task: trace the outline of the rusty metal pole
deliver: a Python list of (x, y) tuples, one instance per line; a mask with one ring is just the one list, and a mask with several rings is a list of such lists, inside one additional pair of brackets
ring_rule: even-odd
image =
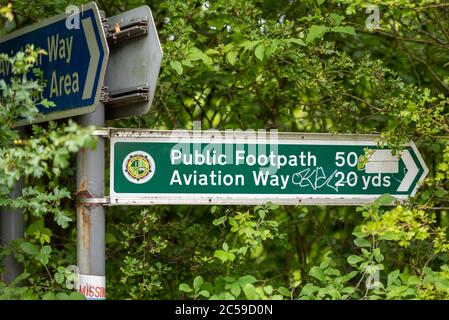
[[(85, 149), (80, 149), (77, 159), (77, 262), (79, 270), (78, 281), (78, 290), (89, 299), (106, 299), (105, 280), (105, 215), (104, 208), (100, 200), (104, 198), (105, 172), (105, 139), (99, 136), (95, 150)], [(93, 125), (99, 127), (104, 127), (105, 121), (104, 103), (98, 103), (96, 110), (92, 113), (83, 115), (79, 117), (79, 123), (83, 125)]]
[[(1, 217), (1, 246), (6, 247), (10, 246), (14, 240), (24, 237), (24, 214), (23, 209), (16, 209), (7, 207), (1, 209), (0, 215)], [(22, 273), (23, 269), (22, 265), (17, 262), (13, 255), (9, 255), (3, 259), (4, 267), (4, 271), (3, 278), (6, 283), (11, 283), (18, 275)], [(13, 190), (10, 194), (11, 199), (21, 196), (24, 183), (23, 176), (17, 182)]]
[[(1, 239), (1, 246), (6, 247), (10, 246), (14, 240), (24, 237), (24, 213), (23, 209), (16, 209), (9, 207), (3, 207), (0, 209)], [(9, 255), (3, 259), (4, 267), (3, 280), (7, 283), (11, 283), (23, 270), (23, 266), (17, 262), (13, 256)], [(22, 176), (17, 182), (10, 194), (10, 198), (14, 199), (21, 196), (24, 185), (24, 180)], [(25, 132), (25, 127), (19, 127), (17, 130), (23, 139)]]

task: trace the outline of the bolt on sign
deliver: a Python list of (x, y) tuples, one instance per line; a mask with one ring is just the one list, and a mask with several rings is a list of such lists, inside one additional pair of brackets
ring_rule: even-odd
[[(356, 205), (369, 203), (387, 192), (402, 202), (415, 194), (421, 181), (426, 177), (428, 170), (414, 143), (408, 142), (398, 156), (393, 155), (392, 150), (378, 145), (379, 135), (346, 135), (279, 133), (275, 132), (191, 131), (112, 130), (111, 135), (111, 164), (110, 191), (111, 205), (129, 204), (260, 204), (268, 202), (280, 204), (316, 204)], [(359, 164), (360, 156), (364, 155), (367, 148), (368, 160), (364, 166)]]
[[(96, 3), (92, 2), (81, 6), (80, 12), (73, 16), (66, 13), (60, 14), (28, 27), (19, 30), (8, 35), (0, 40), (0, 53), (12, 55), (25, 50), (27, 45), (34, 45), (34, 49), (44, 49), (48, 54), (39, 56), (35, 66), (41, 69), (47, 85), (41, 96), (55, 103), (54, 107), (47, 108), (39, 105), (40, 117), (33, 122), (39, 122), (70, 117), (95, 111), (95, 105), (99, 100), (101, 87), (104, 79), (109, 52), (98, 8)], [(0, 77), (8, 82), (12, 75), (12, 67), (8, 61), (0, 61)], [(71, 26), (66, 22), (71, 19), (78, 19), (80, 23)], [(29, 122), (24, 119), (19, 119), (16, 125), (23, 125)]]

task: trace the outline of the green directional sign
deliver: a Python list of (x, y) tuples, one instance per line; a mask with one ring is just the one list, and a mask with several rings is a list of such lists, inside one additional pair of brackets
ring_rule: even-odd
[[(414, 143), (408, 143), (400, 154), (395, 156), (390, 149), (378, 147), (379, 135), (341, 135), (251, 132), (199, 132), (114, 130), (111, 136), (111, 204), (257, 204), (269, 202), (281, 204), (342, 204), (353, 205), (370, 203), (382, 194), (389, 193), (399, 200), (405, 200), (416, 193), (419, 184), (427, 174), (428, 170)], [(367, 161), (363, 166), (359, 164), (360, 155), (365, 155), (365, 149), (369, 149)]]

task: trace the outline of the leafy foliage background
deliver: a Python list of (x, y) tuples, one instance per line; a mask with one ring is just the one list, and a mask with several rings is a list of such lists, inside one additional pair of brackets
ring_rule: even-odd
[[(202, 128), (239, 129), (275, 128), (284, 131), (359, 133), (381, 133), (393, 148), (398, 149), (407, 140), (415, 140), (431, 172), (417, 196), (402, 206), (386, 207), (387, 195), (368, 207), (310, 206), (191, 206), (113, 207), (107, 209), (107, 283), (108, 299), (174, 299), (178, 298), (263, 299), (445, 299), (449, 298), (448, 231), (449, 128), (448, 113), (449, 75), (449, 5), (443, 1), (415, 0), (370, 1), (380, 9), (379, 29), (368, 29), (365, 23), (372, 13), (366, 2), (358, 0), (254, 1), (221, 0), (211, 1), (150, 1), (163, 49), (164, 57), (152, 110), (144, 116), (112, 121), (109, 126), (138, 128), (191, 129), (194, 121), (200, 121)], [(35, 48), (9, 59), (16, 66), (16, 82), (10, 85), (0, 82), (2, 92), (0, 114), (0, 204), (24, 208), (27, 227), (25, 237), (9, 248), (1, 248), (2, 256), (12, 253), (24, 264), (24, 273), (11, 285), (0, 282), (0, 298), (80, 298), (66, 287), (65, 281), (72, 276), (66, 267), (76, 263), (76, 227), (74, 222), (75, 152), (81, 147), (92, 147), (95, 142), (89, 135), (91, 128), (81, 128), (73, 122), (61, 122), (29, 127), (22, 139), (10, 125), (18, 115), (34, 117), (36, 103), (52, 104), (37, 98), (43, 84), (24, 76), (32, 67), (39, 50)], [(74, 1), (17, 1), (11, 6), (1, 5), (1, 35), (62, 11)], [(145, 1), (105, 1), (97, 1), (108, 16), (142, 5)], [(25, 177), (26, 186), (21, 197), (11, 202), (7, 195), (21, 174)]]

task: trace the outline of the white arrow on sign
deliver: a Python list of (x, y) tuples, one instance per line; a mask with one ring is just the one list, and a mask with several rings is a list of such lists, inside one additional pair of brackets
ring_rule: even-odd
[[(381, 150), (377, 150), (370, 156), (365, 168), (366, 173), (399, 173), (399, 158), (393, 155), (391, 149), (383, 149)], [(407, 171), (397, 190), (399, 192), (407, 192), (411, 186), (416, 177), (419, 172), (419, 169), (412, 157), (409, 150), (404, 150), (401, 154), (401, 158), (404, 162)], [(424, 163), (424, 172), (423, 176), (427, 175), (427, 168)]]
[(97, 43), (93, 26), (92, 22), (90, 17), (88, 18), (82, 19), (82, 22), (90, 56), (89, 64), (84, 87), (82, 99), (85, 100), (91, 98), (94, 85), (96, 72), (100, 57), (100, 52)]
[(405, 192), (409, 189), (413, 182), (419, 170), (409, 151), (405, 150), (404, 152), (403, 150), (401, 157), (404, 162), (405, 166), (406, 166), (407, 172), (404, 178), (398, 188), (397, 191), (401, 192)]

